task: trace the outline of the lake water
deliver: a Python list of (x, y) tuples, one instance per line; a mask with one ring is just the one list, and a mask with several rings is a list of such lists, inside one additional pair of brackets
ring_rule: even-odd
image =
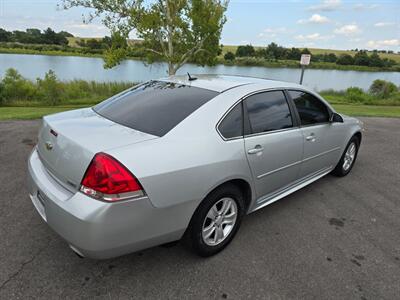
[[(163, 63), (158, 63), (147, 65), (141, 61), (131, 60), (127, 60), (111, 70), (103, 68), (103, 60), (99, 58), (64, 56), (28, 55), (14, 54), (0, 54), (0, 76), (4, 75), (6, 69), (11, 68), (15, 68), (25, 77), (34, 80), (38, 77), (42, 78), (49, 69), (53, 70), (61, 80), (66, 80), (79, 79), (101, 81), (120, 81), (139, 82), (166, 76), (167, 65)], [(369, 72), (310, 69), (305, 71), (303, 84), (317, 91), (328, 89), (341, 90), (345, 89), (351, 86), (356, 86), (367, 90), (375, 79), (382, 79), (391, 81), (399, 85), (400, 83), (400, 72)], [(300, 69), (233, 66), (218, 65), (213, 67), (201, 67), (189, 64), (181, 68), (177, 74), (185, 74), (188, 72), (195, 74), (222, 74), (252, 76), (294, 82), (298, 82), (300, 77)]]

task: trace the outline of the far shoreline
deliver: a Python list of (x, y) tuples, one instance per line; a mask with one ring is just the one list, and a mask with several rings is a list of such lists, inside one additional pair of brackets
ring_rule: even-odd
[[(301, 69), (300, 64), (295, 61), (281, 61), (253, 60), (239, 59), (233, 62), (227, 61), (219, 57), (217, 61), (216, 65), (246, 67), (260, 67), (271, 68), (294, 69)], [(41, 51), (29, 49), (13, 48), (4, 48), (0, 47), (0, 54), (25, 55), (57, 56), (64, 57), (68, 57), (103, 58), (103, 55), (99, 54), (70, 52), (66, 51), (55, 51), (49, 50)], [(400, 70), (393, 70), (382, 68), (371, 67), (351, 65), (337, 65), (333, 63), (327, 63), (315, 62), (314, 64), (312, 63), (307, 68), (309, 69), (324, 70), (352, 71), (361, 72), (368, 72), (373, 73), (378, 72), (399, 73)], [(132, 60), (145, 62), (145, 58), (135, 57), (127, 57), (126, 60)], [(158, 63), (163, 63), (163, 61), (159, 61)]]

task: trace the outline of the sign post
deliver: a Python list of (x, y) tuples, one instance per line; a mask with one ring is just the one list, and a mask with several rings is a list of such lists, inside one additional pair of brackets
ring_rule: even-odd
[(302, 84), (304, 75), (305, 67), (305, 66), (310, 64), (311, 56), (310, 54), (302, 54), (301, 57), (300, 63), (301, 67), (301, 71), (300, 84)]

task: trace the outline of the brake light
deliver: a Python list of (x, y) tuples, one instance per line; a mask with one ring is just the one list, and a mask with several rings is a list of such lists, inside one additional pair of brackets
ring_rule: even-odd
[(110, 155), (103, 153), (97, 153), (92, 160), (87, 169), (81, 183), (80, 191), (87, 195), (96, 199), (112, 202), (137, 197), (143, 196), (144, 192), (140, 184), (131, 172), (118, 161)]

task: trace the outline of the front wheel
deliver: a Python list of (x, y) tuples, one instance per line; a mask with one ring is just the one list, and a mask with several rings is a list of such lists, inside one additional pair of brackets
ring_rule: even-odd
[(244, 206), (243, 195), (240, 189), (234, 185), (228, 184), (215, 190), (204, 199), (194, 214), (186, 234), (187, 240), (193, 251), (199, 255), (205, 257), (213, 255), (219, 252), (227, 246), (231, 241), (239, 228), (244, 212)]
[(346, 176), (351, 170), (356, 160), (358, 152), (359, 146), (359, 139), (355, 136), (353, 136), (350, 140), (346, 147), (346, 148), (340, 160), (335, 168), (332, 172), (332, 174), (341, 177)]

